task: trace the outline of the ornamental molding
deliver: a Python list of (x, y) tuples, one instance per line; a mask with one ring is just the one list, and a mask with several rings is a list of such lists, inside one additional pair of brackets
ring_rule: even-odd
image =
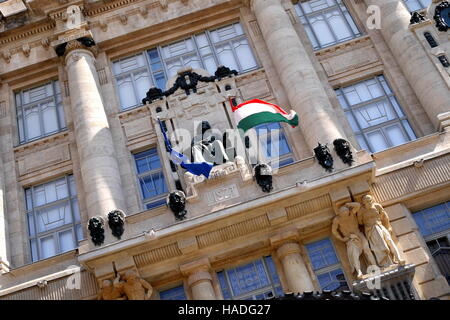
[(73, 138), (72, 139), (71, 134), (68, 130), (46, 137), (40, 139), (36, 141), (17, 146), (13, 149), (16, 157), (20, 157), (35, 153), (40, 151), (45, 150), (54, 146), (65, 144), (69, 144)]
[(346, 42), (342, 43), (329, 47), (319, 50), (315, 53), (318, 59), (323, 59), (329, 57), (337, 56), (347, 52), (349, 52), (359, 48), (368, 47), (368, 46), (373, 47), (373, 43), (370, 36), (366, 35), (361, 37), (350, 40)]
[[(51, 21), (40, 25), (23, 32), (12, 35), (5, 37), (0, 38), (0, 47), (9, 43), (14, 43), (22, 40), (26, 38), (46, 32), (54, 29), (56, 25), (54, 21)], [(43, 37), (41, 35), (40, 39)]]

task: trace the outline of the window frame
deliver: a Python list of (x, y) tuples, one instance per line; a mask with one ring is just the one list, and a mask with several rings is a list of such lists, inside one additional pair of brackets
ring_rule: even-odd
[[(15, 121), (17, 128), (17, 137), (18, 145), (21, 145), (41, 139), (67, 130), (67, 126), (65, 117), (64, 106), (62, 96), (62, 89), (58, 79), (52, 79), (36, 85), (18, 90), (14, 92), (15, 117)], [(45, 102), (50, 102), (53, 101), (55, 105), (56, 123), (58, 129), (49, 133), (45, 133), (45, 122), (43, 118), (42, 104)], [(40, 130), (40, 135), (33, 138), (28, 138), (28, 126), (26, 125), (25, 114), (25, 110), (29, 108), (33, 108), (38, 107), (38, 114)], [(24, 104), (23, 101), (24, 99), (23, 94), (27, 91), (46, 86), (51, 83), (53, 93), (52, 95), (35, 101)], [(21, 126), (23, 131), (23, 136), (22, 138), (20, 130)], [(18, 100), (21, 101), (19, 105), (17, 104)], [(57, 93), (57, 86), (59, 89), (59, 93)], [(58, 94), (60, 102), (58, 102)], [(19, 112), (21, 115), (19, 120)], [(60, 122), (64, 119), (64, 123)], [(61, 110), (63, 111), (61, 115)]]
[[(73, 177), (75, 189), (76, 185), (74, 174), (67, 174), (62, 177), (59, 177), (50, 181), (24, 188), (25, 208), (25, 215), (27, 231), (28, 245), (32, 263), (47, 259), (71, 251), (70, 250), (62, 252), (59, 236), (60, 232), (71, 230), (71, 231), (75, 246), (72, 250), (76, 250), (80, 241), (84, 239), (84, 233), (81, 227), (81, 231), (83, 238), (79, 239), (77, 232), (77, 226), (82, 225), (81, 216), (81, 212), (78, 213), (80, 220), (77, 222), (74, 210), (73, 202), (74, 200), (78, 201), (78, 194), (72, 194), (70, 183), (70, 177)], [(69, 202), (70, 212), (72, 222), (53, 229), (42, 232), (38, 232), (37, 225), (37, 212), (43, 209), (53, 207), (68, 202)], [(57, 200), (40, 206), (35, 206), (35, 189), (46, 184), (58, 181), (63, 177), (67, 188), (67, 198)], [(55, 243), (55, 255), (45, 258), (41, 258), (42, 254), (41, 239), (49, 237), (50, 235)], [(27, 208), (27, 190), (30, 190), (32, 209)], [(33, 258), (33, 249), (31, 244), (34, 239), (37, 248), (36, 257), (35, 261)], [(30, 235), (30, 223), (29, 218), (32, 217), (34, 230), (33, 231), (34, 235)]]
[[(278, 284), (275, 282), (271, 273), (268, 265), (265, 258), (271, 258), (275, 268), (275, 272), (277, 272), (275, 263), (271, 255), (266, 255), (268, 256), (263, 256), (257, 259), (236, 265), (227, 269), (218, 270), (217, 274), (221, 272), (223, 273), (223, 276), (227, 286), (228, 291), (232, 301), (237, 300), (256, 300), (256, 296), (265, 293), (270, 289), (275, 296), (277, 295), (277, 286), (283, 291), (283, 289), (280, 276), (277, 273), (279, 280), (280, 280)], [(270, 282), (270, 285), (248, 292), (238, 295), (234, 295), (231, 282), (227, 273), (229, 271), (257, 262), (258, 260), (261, 261), (265, 272)], [(219, 279), (218, 279), (220, 290), (223, 295), (223, 289)], [(219, 275), (216, 276), (219, 278)]]
[(410, 0), (402, 0), (402, 2), (408, 11), (412, 13), (413, 12), (417, 11), (421, 11), (427, 9), (429, 5), (424, 6), (423, 2), (428, 0), (415, 0), (413, 1), (417, 1), (421, 7), (421, 8), (415, 10), (411, 10), (408, 4)]
[[(340, 105), (344, 114), (350, 112), (358, 131), (353, 130), (352, 126), (350, 126), (355, 136), (361, 136), (369, 150), (366, 150), (372, 153), (381, 152), (400, 145), (413, 141), (417, 139), (417, 135), (409, 120), (407, 115), (397, 98), (395, 93), (385, 76), (382, 73), (373, 77), (355, 82), (353, 84), (335, 89), (336, 94), (341, 96), (348, 108), (345, 108), (341, 103)], [(363, 128), (359, 122), (356, 114), (358, 110), (372, 104), (383, 101), (386, 101), (395, 114), (396, 118), (374, 125)], [(375, 79), (378, 86), (383, 91), (383, 96), (375, 98), (352, 105), (350, 104), (345, 92), (342, 90), (350, 87), (354, 87), (365, 82)], [(376, 131), (380, 132), (388, 145), (388, 148), (378, 151), (374, 151), (375, 149), (367, 136)], [(391, 140), (386, 132), (386, 129), (395, 125), (399, 125), (402, 133), (407, 141), (400, 144), (394, 144)], [(392, 102), (392, 98), (396, 100), (399, 108), (403, 113), (403, 117), (398, 113), (397, 109)], [(415, 138), (411, 137), (408, 131), (405, 127), (404, 122), (406, 120)], [(392, 93), (387, 92), (380, 78), (383, 78), (386, 85)], [(350, 121), (346, 115), (347, 121)]]
[[(133, 165), (135, 170), (135, 174), (137, 183), (137, 188), (139, 189), (141, 208), (143, 211), (152, 210), (158, 208), (165, 204), (160, 204), (153, 207), (147, 209), (147, 204), (151, 203), (155, 203), (161, 201), (162, 199), (166, 199), (167, 195), (170, 193), (168, 180), (162, 162), (163, 158), (161, 156), (159, 148), (156, 146), (151, 146), (143, 150), (137, 151), (132, 153), (133, 159)], [(143, 193), (140, 182), (141, 178), (157, 173), (158, 172), (162, 172), (164, 178), (164, 182), (167, 188), (167, 192), (146, 200), (143, 195)], [(151, 150), (155, 149), (162, 167), (158, 169), (151, 170), (144, 173), (139, 174), (136, 161), (136, 154), (144, 153)]]
[[(279, 135), (278, 144), (280, 141), (283, 136), (286, 144), (289, 149), (289, 152), (279, 156), (278, 160), (272, 157), (268, 158), (265, 154), (270, 141), (271, 144), (272, 142), (270, 133), (272, 129), (268, 130), (264, 135), (259, 135), (258, 127), (263, 126), (267, 126), (273, 123), (265, 123), (258, 126), (254, 128), (258, 140), (260, 151), (259, 153), (261, 158), (273, 168), (281, 168), (285, 166), (289, 165), (295, 162), (295, 158), (293, 149), (290, 143), (284, 127), (283, 127), (282, 123), (278, 123), (279, 125), (278, 131)], [(284, 162), (288, 161), (288, 163)]]
[(160, 296), (160, 300), (179, 300), (177, 299), (162, 299), (161, 297), (161, 293), (171, 290), (178, 289), (178, 288), (182, 288), (184, 297), (185, 298), (180, 300), (188, 300), (187, 293), (186, 295), (186, 290), (183, 284), (183, 283), (176, 285), (164, 290), (158, 290), (159, 296)]
[[(323, 237), (310, 242), (303, 244), (306, 250), (306, 254), (309, 261), (310, 266), (320, 290), (328, 290), (326, 289), (322, 289), (319, 279), (319, 276), (325, 274), (333, 272), (331, 271), (341, 270), (344, 276), (344, 280), (346, 284), (347, 290), (350, 288), (348, 278), (344, 269), (341, 261), (333, 241), (330, 237)], [(331, 245), (331, 247), (336, 257), (338, 262), (321, 268), (316, 269), (315, 270), (310, 256), (310, 252), (307, 246), (321, 241), (328, 239)], [(341, 290), (346, 290), (345, 288)]]
[[(312, 46), (315, 51), (330, 47), (363, 36), (363, 33), (354, 18), (344, 1), (340, 0), (332, 0), (336, 4), (307, 14), (300, 4), (315, 0), (311, 0), (303, 1), (301, 0), (293, 6), (297, 7), (296, 12), (298, 17), (306, 32), (306, 24), (311, 32), (311, 33), (317, 46), (315, 46), (313, 42), (310, 38), (308, 32), (307, 34)], [(337, 8), (340, 16), (344, 19), (346, 27), (352, 35), (352, 37), (348, 39), (341, 40), (337, 39), (334, 29), (326, 17), (325, 14), (330, 11), (334, 11)], [(310, 21), (310, 17), (315, 17), (318, 16), (322, 16), (325, 23), (334, 39), (333, 43), (322, 45), (319, 40), (319, 38)], [(341, 6), (341, 5), (345, 7), (347, 13), (348, 13), (358, 32), (356, 34), (351, 26)], [(302, 22), (301, 18), (305, 19), (306, 23)]]
[[(234, 59), (239, 69), (237, 71), (243, 74), (257, 70), (262, 67), (259, 62), (255, 53), (255, 49), (251, 42), (251, 38), (245, 30), (244, 25), (241, 21), (236, 21), (219, 25), (212, 28), (199, 30), (188, 36), (161, 43), (132, 54), (121, 57), (111, 61), (111, 68), (119, 103), (120, 112), (130, 110), (142, 106), (140, 99), (145, 98), (138, 96), (135, 84), (134, 77), (132, 80), (133, 91), (138, 100), (136, 105), (124, 108), (122, 106), (117, 79), (131, 75), (140, 70), (145, 70), (149, 75), (151, 86), (158, 87), (155, 76), (163, 72), (166, 84), (165, 88), (160, 88), (164, 91), (167, 87), (167, 83), (173, 76), (169, 77), (170, 70), (167, 64), (168, 61), (181, 60), (184, 56), (188, 56), (194, 53), (199, 60), (201, 67), (206, 70), (204, 57), (212, 56), (217, 67), (221, 65), (216, 47), (228, 43)], [(255, 63), (255, 67), (250, 69), (243, 70), (242, 66), (235, 49), (232, 45), (234, 42), (246, 40)], [(145, 66), (116, 74), (115, 75), (114, 64), (122, 60), (140, 55), (144, 55)], [(217, 42), (213, 42), (211, 33), (219, 29), (234, 25), (239, 24), (243, 32), (242, 34), (235, 37)], [(185, 41), (190, 39), (193, 43), (194, 49), (188, 52), (184, 52), (175, 56), (165, 59), (163, 52), (163, 48), (179, 42)], [(201, 55), (198, 42), (195, 37), (204, 33), (211, 52), (205, 55)], [(148, 54), (153, 50), (157, 51), (160, 60), (161, 68), (155, 71), (152, 68), (152, 63)]]

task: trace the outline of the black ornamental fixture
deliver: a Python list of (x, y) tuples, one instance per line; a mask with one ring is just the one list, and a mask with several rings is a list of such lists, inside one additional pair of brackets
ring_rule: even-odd
[[(94, 40), (92, 38), (86, 37), (81, 37), (77, 39), (76, 40), (86, 47), (91, 47), (96, 45)], [(67, 42), (65, 42), (55, 47), (55, 51), (57, 55), (58, 56), (60, 57), (64, 56), (66, 50)]]
[(124, 231), (125, 216), (123, 212), (120, 210), (113, 210), (108, 213), (108, 224), (110, 228), (112, 231), (113, 236), (114, 236), (120, 240), (122, 235), (123, 235)]
[(450, 67), (450, 63), (446, 55), (440, 55), (442, 56), (438, 56), (439, 61), (440, 61), (443, 66), (443, 67), (447, 68)]
[(167, 206), (171, 209), (175, 216), (176, 220), (183, 220), (188, 212), (185, 209), (186, 202), (186, 198), (184, 192), (180, 190), (177, 190), (172, 192), (167, 196), (166, 201)]
[(412, 15), (410, 21), (410, 23), (411, 25), (416, 24), (427, 20), (425, 18), (421, 13), (417, 11), (410, 14)]
[(425, 31), (424, 36), (431, 48), (434, 48), (438, 46), (438, 44), (434, 38), (431, 34), (430, 32), (426, 32)]
[(273, 188), (272, 182), (273, 180), (272, 173), (272, 169), (269, 164), (263, 163), (259, 163), (261, 164), (257, 164), (254, 168), (254, 176), (258, 185), (260, 186), (263, 192), (265, 192), (269, 193)]
[(369, 292), (355, 293), (348, 290), (336, 291), (326, 290), (321, 291), (323, 292), (316, 292), (308, 291), (301, 293), (292, 293), (290, 292), (283, 295), (285, 296), (276, 297), (272, 296), (265, 300), (289, 300), (312, 301), (335, 300), (340, 300), (338, 301), (347, 300), (359, 301), (370, 300), (389, 300), (389, 298), (382, 296), (378, 296), (373, 293)]
[(154, 87), (150, 88), (145, 97), (142, 101), (143, 104), (150, 103), (154, 101), (171, 95), (179, 89), (185, 90), (186, 95), (190, 95), (191, 91), (196, 94), (198, 82), (213, 82), (216, 80), (220, 80), (226, 77), (231, 77), (236, 75), (239, 73), (236, 71), (224, 66), (219, 66), (216, 71), (214, 76), (202, 76), (192, 71), (186, 71), (179, 74), (172, 87), (165, 91), (163, 91), (159, 88)]
[(333, 143), (336, 153), (341, 159), (344, 163), (350, 166), (353, 164), (354, 160), (352, 152), (350, 143), (346, 140), (344, 139), (335, 139)]
[(326, 169), (327, 172), (332, 172), (333, 168), (334, 161), (329, 149), (326, 144), (324, 144), (318, 143), (318, 147), (314, 148), (314, 153), (316, 158), (321, 166)]
[(105, 234), (104, 223), (104, 219), (101, 217), (91, 217), (93, 218), (89, 219), (88, 225), (88, 229), (90, 232), (91, 239), (94, 244), (94, 245), (99, 246), (103, 244), (105, 239), (104, 232)]
[(434, 19), (436, 22), (436, 27), (437, 27), (439, 31), (446, 32), (450, 27), (450, 3), (447, 1), (445, 1), (436, 6), (435, 11)]

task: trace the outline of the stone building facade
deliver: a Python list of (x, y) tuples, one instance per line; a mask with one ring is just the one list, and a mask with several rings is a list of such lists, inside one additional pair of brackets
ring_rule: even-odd
[[(261, 299), (289, 292), (349, 289), (374, 291), (393, 299), (448, 299), (450, 295), (450, 62), (448, 3), (438, 0), (161, 0), (10, 0), (0, 1), (0, 299), (97, 299), (102, 286), (132, 270), (152, 288), (151, 299)], [(157, 118), (161, 118), (174, 146), (181, 152), (189, 148), (176, 129), (182, 129), (194, 136), (199, 122), (206, 120), (219, 131), (237, 127), (229, 105), (258, 98), (296, 112), (301, 120), (298, 127), (274, 124), (257, 131), (275, 132), (280, 146), (279, 160), (271, 160), (269, 151), (261, 155), (274, 167), (271, 192), (261, 190), (248, 157), (237, 158), (213, 168), (209, 179), (186, 174), (180, 166), (171, 165)], [(371, 195), (387, 214), (393, 240), (404, 263), (388, 265), (368, 274), (366, 258), (361, 258), (364, 277), (356, 277), (345, 243), (333, 235), (332, 224), (341, 207), (348, 202), (362, 202), (365, 195)], [(141, 103), (152, 86), (166, 91), (177, 81), (195, 74), (210, 79), (221, 65), (238, 72), (197, 84), (194, 90), (178, 90)], [(167, 195), (177, 189), (184, 191), (186, 215), (178, 220), (166, 202)], [(337, 138), (349, 141), (354, 162), (346, 165), (332, 144)], [(313, 150), (320, 144), (327, 144), (334, 163), (328, 171)], [(108, 212), (119, 209), (118, 224), (109, 224)], [(91, 233), (87, 224), (104, 223)]]

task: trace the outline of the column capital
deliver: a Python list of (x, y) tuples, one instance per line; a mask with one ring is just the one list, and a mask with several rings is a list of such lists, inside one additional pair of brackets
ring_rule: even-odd
[(295, 229), (291, 229), (283, 232), (278, 233), (270, 237), (270, 243), (272, 247), (272, 248), (277, 249), (287, 243), (298, 243), (299, 241), (299, 235), (297, 230)]
[(287, 242), (280, 246), (277, 250), (277, 255), (280, 260), (281, 260), (285, 257), (292, 254), (301, 254), (302, 252), (300, 245), (296, 242)]
[(90, 51), (94, 56), (98, 54), (98, 49), (93, 37), (92, 33), (88, 30), (84, 30), (74, 33), (70, 33), (63, 35), (61, 35), (59, 39), (51, 43), (51, 45), (54, 49), (58, 57), (66, 57), (69, 52), (78, 49), (84, 49)]
[(189, 276), (195, 273), (197, 273), (203, 271), (209, 273), (211, 266), (208, 258), (204, 258), (197, 260), (187, 263), (180, 265), (179, 269), (181, 273), (185, 276)]

